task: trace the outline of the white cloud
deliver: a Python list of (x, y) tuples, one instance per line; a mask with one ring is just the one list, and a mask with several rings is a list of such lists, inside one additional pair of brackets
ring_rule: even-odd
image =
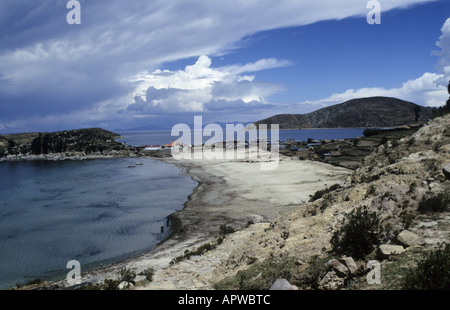
[(211, 59), (204, 55), (199, 57), (195, 64), (187, 66), (184, 70), (172, 71), (166, 71), (157, 70), (152, 73), (141, 73), (137, 76), (130, 79), (131, 83), (138, 84), (133, 94), (135, 102), (127, 107), (128, 111), (151, 114), (162, 113), (195, 112), (207, 112), (211, 110), (221, 110), (225, 107), (235, 107), (235, 103), (239, 103), (245, 106), (254, 107), (255, 103), (266, 104), (266, 98), (275, 93), (284, 89), (280, 86), (267, 83), (258, 82), (254, 80), (254, 76), (238, 75), (242, 73), (253, 72), (270, 68), (275, 68), (281, 66), (286, 66), (289, 62), (272, 59), (262, 59), (254, 63), (215, 68), (211, 67)]
[(440, 58), (437, 64), (437, 69), (445, 74), (447, 78), (450, 77), (450, 18), (448, 18), (441, 29), (442, 34), (436, 44), (439, 48), (440, 46), (440, 51), (434, 52), (434, 54), (440, 57)]
[(434, 106), (442, 106), (448, 98), (447, 88), (447, 84), (443, 84), (444, 74), (426, 73), (419, 78), (405, 82), (400, 87), (388, 89), (377, 87), (372, 87), (357, 89), (349, 89), (342, 93), (336, 93), (326, 98), (313, 101), (309, 101), (301, 102), (300, 105), (305, 104), (314, 105), (322, 107), (328, 106), (344, 102), (351, 99), (378, 96), (393, 97), (412, 102), (425, 106), (433, 107)]

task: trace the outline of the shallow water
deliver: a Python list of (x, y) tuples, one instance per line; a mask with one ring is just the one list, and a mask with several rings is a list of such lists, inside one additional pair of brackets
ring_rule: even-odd
[[(30, 280), (38, 278), (43, 280), (64, 278), (70, 270), (65, 268), (68, 260), (79, 260), (82, 272), (103, 263), (111, 263), (149, 251), (172, 232), (167, 225), (166, 217), (175, 211), (180, 210), (197, 183), (187, 176), (180, 175), (181, 170), (175, 166), (149, 159), (106, 159), (98, 160), (51, 162), (0, 162), (0, 289), (25, 283)], [(135, 164), (137, 160), (143, 163), (132, 168), (127, 167)], [(165, 228), (161, 234), (161, 227)]]

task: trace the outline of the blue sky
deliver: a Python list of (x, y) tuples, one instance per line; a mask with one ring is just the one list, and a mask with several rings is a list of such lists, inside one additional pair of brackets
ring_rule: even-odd
[(91, 127), (102, 127), (110, 130), (148, 126), (171, 128), (176, 123), (192, 124), (194, 115), (202, 115), (205, 122), (250, 122), (280, 113), (305, 113), (354, 98), (373, 96), (392, 96), (426, 106), (440, 106), (448, 99), (447, 86), (450, 74), (450, 0), (381, 0), (381, 25), (369, 25), (365, 19), (369, 11), (366, 0), (279, 0), (216, 1), (200, 0), (108, 0), (81, 0), (81, 24), (69, 25), (66, 20), (67, 13), (66, 0), (3, 0), (0, 9), (0, 132), (49, 131)]

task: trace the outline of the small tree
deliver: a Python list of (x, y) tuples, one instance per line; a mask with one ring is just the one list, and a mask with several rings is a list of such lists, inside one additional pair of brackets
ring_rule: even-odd
[(335, 231), (332, 237), (331, 242), (334, 251), (341, 254), (346, 254), (358, 259), (362, 259), (374, 249), (374, 246), (379, 244), (380, 242), (382, 230), (381, 222), (376, 213), (369, 211), (367, 207), (360, 207), (354, 210), (344, 218), (343, 226), (339, 230)]
[(437, 250), (429, 252), (424, 259), (418, 262), (417, 267), (409, 270), (403, 280), (403, 289), (410, 290), (448, 290), (450, 287), (450, 244), (440, 245), (440, 246)]
[(416, 105), (413, 110), (415, 115), (415, 122), (417, 122), (419, 120), (421, 108), (420, 106)]

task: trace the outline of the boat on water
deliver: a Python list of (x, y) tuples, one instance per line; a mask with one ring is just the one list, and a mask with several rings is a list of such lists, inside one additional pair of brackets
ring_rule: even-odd
[(136, 165), (143, 165), (143, 163), (136, 163)]
[(128, 168), (135, 168), (135, 165), (128, 165)]

